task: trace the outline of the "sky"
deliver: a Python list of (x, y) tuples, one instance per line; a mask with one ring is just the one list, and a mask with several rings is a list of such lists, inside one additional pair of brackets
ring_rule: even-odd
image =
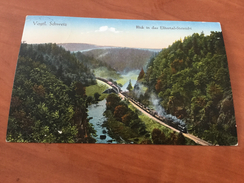
[(22, 37), (22, 41), (30, 44), (43, 43), (84, 43), (93, 44), (101, 46), (110, 46), (123, 47), (138, 48), (159, 49), (166, 48), (177, 40), (182, 39), (195, 33), (199, 33), (203, 32), (205, 35), (209, 35), (211, 31), (221, 31), (221, 27), (219, 23), (215, 22), (198, 22), (176, 21), (143, 20), (110, 19), (90, 18), (67, 17), (49, 16), (27, 16)]

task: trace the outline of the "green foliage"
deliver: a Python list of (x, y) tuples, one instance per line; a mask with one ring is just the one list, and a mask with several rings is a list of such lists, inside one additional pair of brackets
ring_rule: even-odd
[(124, 105), (117, 105), (114, 110), (114, 116), (118, 121), (122, 121), (122, 117), (127, 113), (128, 109), (128, 107)]
[[(196, 33), (191, 36), (185, 37), (183, 41), (177, 41), (167, 48), (162, 50), (155, 58), (151, 60), (147, 68), (144, 83), (148, 86), (149, 92), (156, 92), (161, 101), (161, 105), (165, 108), (167, 112), (179, 118), (184, 119), (191, 128), (191, 132), (214, 143), (229, 144), (237, 138), (236, 135), (235, 121), (233, 104), (228, 67), (224, 44), (222, 34), (221, 32), (211, 32), (210, 36), (205, 36), (202, 32), (200, 35)], [(217, 138), (213, 139), (211, 134), (216, 134), (217, 137), (217, 134), (224, 134), (229, 138)], [(228, 109), (228, 112), (224, 110), (225, 102)], [(215, 127), (217, 124), (218, 128)]]
[(163, 131), (160, 130), (156, 128), (154, 128), (151, 134), (151, 136), (153, 144), (160, 144), (177, 145), (184, 145), (186, 144), (186, 140), (182, 133), (176, 134), (175, 132), (171, 132), (170, 135), (166, 136)]
[[(22, 44), (20, 51), (13, 90), (9, 118), (7, 136), (7, 141), (20, 142), (40, 142), (51, 143), (66, 142), (70, 143), (79, 142), (85, 143), (92, 140), (90, 134), (93, 133), (92, 127), (89, 126), (89, 122), (87, 118), (86, 105), (86, 93), (85, 86), (92, 82), (94, 76), (88, 71), (86, 71), (86, 67), (78, 62), (76, 58), (71, 54), (55, 44), (33, 45)], [(78, 79), (84, 75), (80, 72), (85, 72), (86, 76), (85, 79)]]
[(137, 143), (138, 142), (134, 141), (134, 138), (138, 138), (138, 134), (132, 129), (128, 126), (127, 126), (123, 123), (116, 120), (110, 110), (106, 110), (108, 111), (105, 111), (105, 115), (107, 118), (107, 119), (103, 124), (103, 126), (107, 128), (109, 136), (116, 140), (119, 143), (129, 143), (133, 142)]
[(98, 101), (100, 96), (102, 96), (97, 92), (95, 93), (94, 94), (94, 98), (97, 102)]
[[(55, 75), (58, 79), (62, 80), (66, 85), (70, 85), (73, 81), (77, 81), (81, 83), (85, 86), (92, 84), (95, 84), (95, 78), (88, 67), (82, 62), (77, 59), (75, 55), (70, 53), (69, 51), (65, 51), (65, 49), (55, 44), (40, 44), (36, 45), (22, 44), (21, 45), (19, 56), (29, 58), (36, 62), (33, 66), (37, 66), (41, 64), (45, 64), (45, 67), (48, 67), (50, 72)], [(87, 62), (89, 62), (89, 58), (88, 57)]]
[(115, 94), (111, 94), (109, 95), (108, 95), (106, 99), (107, 103), (106, 104), (107, 109), (112, 111), (113, 113), (116, 106), (118, 106), (121, 99)]
[(130, 80), (128, 85), (126, 89), (130, 91), (133, 89), (131, 82), (131, 80)]
[(153, 143), (156, 144), (166, 144), (166, 139), (164, 133), (161, 132), (161, 130), (155, 128), (155, 130), (154, 128), (151, 134)]
[[(143, 140), (148, 139), (146, 136), (147, 132), (146, 128), (145, 123), (141, 121), (138, 117), (138, 114), (132, 110), (128, 107), (128, 103), (123, 101), (115, 94), (111, 94), (106, 97), (107, 102), (106, 104), (107, 110), (106, 108), (105, 114), (107, 118), (107, 121), (103, 124), (109, 129), (109, 133), (111, 137), (115, 138), (117, 142), (122, 142), (121, 138), (127, 143), (133, 142), (134, 143), (140, 143), (139, 139)], [(137, 139), (139, 140), (134, 140)]]

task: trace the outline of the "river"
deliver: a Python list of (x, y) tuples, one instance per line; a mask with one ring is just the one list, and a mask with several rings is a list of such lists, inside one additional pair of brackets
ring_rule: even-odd
[[(93, 126), (96, 131), (96, 137), (94, 136), (92, 137), (96, 139), (96, 143), (117, 143), (117, 141), (113, 139), (108, 135), (108, 131), (106, 127), (102, 127), (103, 122), (107, 119), (106, 118), (103, 114), (106, 109), (106, 99), (105, 99), (101, 101), (100, 101), (96, 104), (92, 104), (88, 106), (88, 117), (92, 117), (93, 118), (89, 120), (89, 122), (94, 125)], [(102, 135), (106, 135), (106, 137), (105, 139), (101, 139), (100, 136)]]

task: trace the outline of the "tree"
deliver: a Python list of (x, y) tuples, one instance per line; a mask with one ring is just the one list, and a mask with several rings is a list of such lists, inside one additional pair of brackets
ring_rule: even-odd
[(186, 141), (184, 135), (181, 133), (180, 132), (177, 136), (176, 143), (178, 145), (185, 145), (186, 143)]
[(115, 94), (109, 94), (106, 99), (107, 103), (106, 104), (107, 109), (112, 111), (113, 112), (116, 106), (120, 104), (119, 103), (121, 99)]
[(160, 93), (158, 92), (160, 92), (162, 87), (162, 83), (160, 79), (158, 79), (156, 84), (155, 87), (156, 92)]
[(76, 94), (82, 97), (82, 98), (85, 97), (86, 92), (85, 87), (81, 82), (76, 82), (75, 84), (75, 88)]
[(94, 97), (96, 101), (98, 101), (100, 96), (101, 96), (97, 91), (95, 94), (94, 92)]
[(57, 71), (57, 76), (58, 78), (62, 78), (63, 72), (63, 67), (64, 66), (60, 65)]
[(149, 139), (141, 141), (140, 145), (141, 144), (152, 144), (151, 140), (147, 140)]
[(121, 120), (122, 116), (123, 116), (127, 113), (128, 109), (125, 105), (118, 105), (117, 107), (116, 105), (114, 112), (114, 116), (118, 121), (122, 121), (122, 118)]
[(153, 144), (165, 144), (166, 140), (167, 140), (164, 134), (160, 129), (154, 128), (151, 134), (152, 138)]
[(121, 117), (123, 118), (121, 118), (123, 123), (128, 126), (131, 120), (132, 120), (132, 116), (131, 113), (126, 113), (126, 114)]
[(90, 104), (92, 102), (93, 98), (92, 96), (88, 96), (86, 100), (87, 104)]
[(142, 68), (137, 79), (137, 81), (138, 81), (144, 78), (145, 73), (143, 69), (144, 68)]
[(130, 91), (131, 91), (133, 87), (132, 88), (131, 80), (130, 80), (128, 85), (126, 89)]

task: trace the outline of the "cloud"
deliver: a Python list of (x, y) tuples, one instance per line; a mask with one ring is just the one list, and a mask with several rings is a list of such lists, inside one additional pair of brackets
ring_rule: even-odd
[(121, 31), (117, 31), (114, 27), (102, 26), (97, 30), (94, 32), (103, 32), (107, 31), (115, 33), (119, 33)]

